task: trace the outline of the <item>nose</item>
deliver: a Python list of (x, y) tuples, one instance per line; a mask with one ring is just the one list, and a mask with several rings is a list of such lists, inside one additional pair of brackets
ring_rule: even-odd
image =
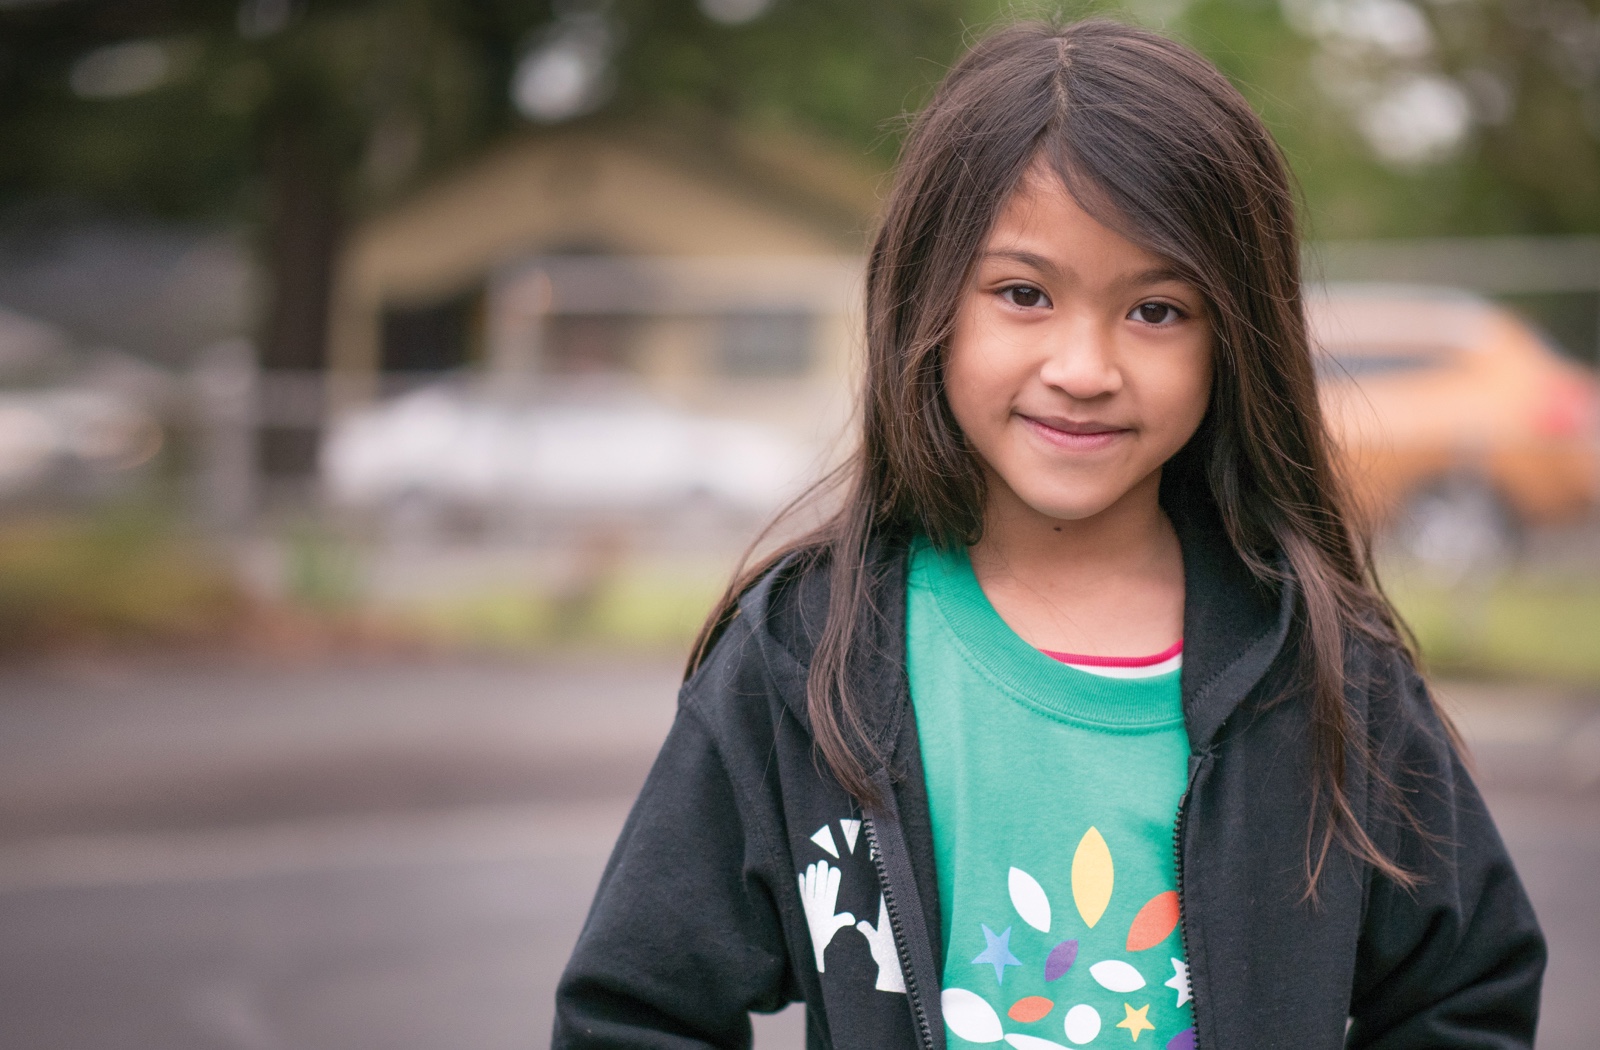
[(1046, 345), (1046, 355), (1041, 363), (1039, 374), (1044, 383), (1078, 400), (1089, 400), (1117, 392), (1122, 387), (1122, 375), (1118, 364), (1113, 326), (1098, 317), (1063, 317)]

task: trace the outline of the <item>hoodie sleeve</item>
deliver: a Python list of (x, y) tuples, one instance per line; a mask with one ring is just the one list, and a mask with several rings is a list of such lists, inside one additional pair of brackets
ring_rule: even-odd
[(795, 998), (779, 913), (765, 881), (756, 876), (759, 846), (746, 835), (735, 793), (712, 736), (691, 709), (683, 706), (617, 842), (585, 924), (557, 990), (554, 1048), (657, 1048), (750, 1047), (749, 1011), (774, 1011)]
[(1407, 661), (1399, 661), (1390, 680), (1400, 682), (1393, 708), (1385, 716), (1391, 727), (1386, 746), (1380, 745), (1378, 767), (1387, 770), (1412, 817), (1392, 815), (1375, 823), (1378, 841), (1403, 868), (1421, 878), (1409, 891), (1374, 871), (1371, 875), (1351, 1007), (1352, 1021), (1347, 1046), (1382, 1050), (1430, 1047), (1507, 1050), (1532, 1047), (1546, 953), (1538, 922), (1486, 806), (1448, 735), (1419, 676)]

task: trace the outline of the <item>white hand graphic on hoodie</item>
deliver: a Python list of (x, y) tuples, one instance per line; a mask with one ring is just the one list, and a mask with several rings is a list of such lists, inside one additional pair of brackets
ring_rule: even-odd
[(879, 968), (875, 988), (881, 991), (905, 993), (906, 989), (891, 925), (887, 913), (886, 900), (881, 894), (877, 928), (863, 920), (857, 923), (856, 927), (867, 939), (872, 956)]
[(849, 912), (834, 914), (842, 872), (824, 860), (810, 865), (804, 874), (798, 876), (801, 898), (813, 945), (818, 972), (825, 972), (824, 951), (839, 929), (855, 924), (855, 917)]

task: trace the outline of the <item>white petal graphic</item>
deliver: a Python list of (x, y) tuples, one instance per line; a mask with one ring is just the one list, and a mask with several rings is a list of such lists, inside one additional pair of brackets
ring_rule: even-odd
[(861, 824), (861, 820), (841, 819), (839, 822), (845, 838), (848, 850), (853, 854), (856, 846)]
[(1145, 980), (1133, 966), (1119, 960), (1106, 960), (1092, 966), (1089, 971), (1093, 977), (1102, 987), (1114, 992), (1125, 993), (1139, 990), (1145, 986)]
[(1048, 897), (1040, 884), (1029, 874), (1017, 867), (1011, 867), (1009, 871), (1008, 886), (1011, 900), (1018, 914), (1032, 927), (1042, 932), (1049, 932), (1051, 924), (1051, 907)]
[(1000, 1018), (988, 1002), (973, 992), (958, 988), (946, 988), (941, 995), (941, 1005), (946, 1024), (959, 1038), (976, 1043), (992, 1043), (1003, 1039), (1003, 1033)]
[(1090, 1042), (1096, 1038), (1100, 1031), (1101, 1019), (1097, 1011), (1089, 1004), (1080, 1004), (1073, 1007), (1067, 1012), (1064, 1022), (1065, 1035), (1073, 1044), (1082, 1045)]
[(812, 841), (836, 859), (840, 857), (838, 850), (829, 825), (824, 825), (810, 837)]
[(1022, 1034), (1006, 1034), (1005, 1041), (1016, 1050), (1068, 1050), (1062, 1044), (1049, 1040)]

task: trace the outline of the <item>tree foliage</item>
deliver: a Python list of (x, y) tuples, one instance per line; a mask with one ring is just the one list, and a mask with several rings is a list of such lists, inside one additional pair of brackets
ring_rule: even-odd
[[(593, 119), (682, 117), (798, 125), (888, 163), (897, 144), (898, 116), (915, 108), (968, 37), (995, 20), (1035, 13), (1069, 18), (1102, 11), (1151, 23), (1192, 42), (1236, 78), (1278, 132), (1303, 180), (1317, 226), (1330, 235), (1513, 231), (1600, 231), (1600, 0), (1138, 0), (1044, 5), (992, 0), (743, 0), (758, 15), (739, 25), (708, 17), (711, 0), (248, 0), (238, 5), (207, 0), (38, 0), (0, 10), (0, 193), (13, 197), (53, 191), (168, 214), (248, 215), (258, 206), (272, 130), (291, 123), (305, 131), (339, 174), (341, 198), (353, 210), (376, 206), (522, 123), (510, 102), (510, 85), (520, 56), (571, 22), (594, 18), (608, 35), (609, 90)], [(1466, 106), (1464, 133), (1450, 147), (1397, 160), (1376, 150), (1362, 126), (1381, 122), (1384, 99), (1420, 79)], [(158, 49), (167, 69), (145, 90), (84, 91), (86, 58), (130, 42)], [(1405, 127), (1405, 105), (1394, 104), (1389, 123)]]
[[(54, 194), (165, 215), (214, 217), (263, 229), (262, 250), (282, 294), (269, 311), (267, 344), (313, 340), (322, 314), (313, 297), (344, 227), (508, 132), (533, 127), (513, 105), (514, 85), (530, 55), (571, 42), (601, 64), (589, 99), (566, 114), (576, 120), (794, 126), (847, 147), (882, 168), (892, 161), (903, 113), (914, 110), (968, 38), (993, 21), (1020, 16), (1108, 13), (1153, 24), (1193, 43), (1235, 78), (1279, 135), (1305, 188), (1312, 234), (1325, 237), (1498, 232), (1600, 232), (1600, 0), (1095, 0), (1045, 6), (1013, 0), (247, 0), (34, 0), (0, 7), (0, 195), (12, 200)], [(285, 352), (290, 363), (315, 363), (316, 352)], [(296, 259), (309, 273), (295, 286)], [(309, 217), (297, 230), (284, 217)]]

